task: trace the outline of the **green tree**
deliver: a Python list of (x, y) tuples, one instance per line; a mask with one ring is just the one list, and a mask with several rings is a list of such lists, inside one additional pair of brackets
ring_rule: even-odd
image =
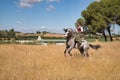
[(10, 29), (9, 32), (9, 36), (10, 38), (14, 38), (15, 37), (15, 33), (14, 29)]
[(88, 26), (91, 31), (95, 33), (97, 32), (101, 32), (103, 35), (105, 39), (106, 42), (107, 40), (105, 33), (105, 30), (107, 30), (109, 34), (111, 42), (112, 40), (112, 38), (110, 28), (110, 24), (120, 24), (120, 0), (102, 0), (99, 2), (94, 2), (89, 5), (86, 10), (82, 11), (82, 16), (84, 17), (86, 25)]
[(76, 24), (79, 23), (82, 25), (80, 26), (85, 26), (85, 23), (84, 18), (79, 18), (76, 23)]
[(1, 36), (0, 37), (3, 38), (7, 38), (8, 36), (8, 31), (7, 30), (3, 30), (1, 31), (0, 32)]

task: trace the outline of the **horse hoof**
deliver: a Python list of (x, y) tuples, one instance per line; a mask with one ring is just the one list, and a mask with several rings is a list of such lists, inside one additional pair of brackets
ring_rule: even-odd
[(65, 57), (66, 59), (66, 55), (64, 55)]
[(72, 56), (72, 54), (69, 55)]

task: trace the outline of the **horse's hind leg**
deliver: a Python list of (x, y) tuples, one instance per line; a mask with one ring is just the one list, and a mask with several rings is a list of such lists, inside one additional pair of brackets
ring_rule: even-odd
[(86, 51), (84, 53), (86, 57), (89, 57), (88, 51), (84, 50)]
[(82, 56), (85, 56), (83, 47), (79, 48), (79, 50)]
[(86, 56), (89, 57), (88, 51), (87, 49)]
[(85, 56), (88, 57), (89, 57), (88, 50), (89, 49), (85, 49), (84, 52)]

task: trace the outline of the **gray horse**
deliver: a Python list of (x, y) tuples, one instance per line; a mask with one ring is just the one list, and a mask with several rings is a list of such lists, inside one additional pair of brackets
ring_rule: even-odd
[[(88, 42), (86, 40), (82, 39), (79, 41), (77, 41), (76, 36), (76, 32), (72, 32), (74, 31), (70, 28), (66, 29), (64, 29), (66, 40), (66, 47), (64, 53), (64, 54), (66, 58), (66, 53), (67, 51), (69, 55), (72, 56), (72, 54), (70, 53), (73, 48), (75, 48), (79, 49), (80, 53), (84, 56), (89, 57), (88, 50), (89, 50), (89, 46), (94, 49), (97, 49), (101, 47), (100, 45), (96, 45), (88, 44)], [(79, 35), (79, 34), (78, 33), (78, 35)], [(78, 37), (78, 39), (79, 39), (79, 38)]]

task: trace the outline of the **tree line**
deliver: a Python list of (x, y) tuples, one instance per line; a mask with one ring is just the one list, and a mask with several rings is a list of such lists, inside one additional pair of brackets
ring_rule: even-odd
[[(2, 39), (3, 40), (5, 39), (5, 40), (9, 40), (14, 38), (15, 40), (34, 40), (38, 38), (38, 35), (43, 35), (43, 36), (41, 36), (43, 39), (63, 39), (63, 37), (44, 37), (45, 34), (52, 33), (47, 31), (36, 31), (36, 33), (22, 33), (22, 32), (15, 31), (13, 28), (9, 30), (0, 30), (0, 40)], [(2, 38), (3, 38), (3, 39)]]
[(16, 36), (15, 37), (15, 33), (14, 29), (9, 29), (11, 30), (1, 30), (0, 33), (0, 38), (15, 38)]
[(95, 34), (96, 33), (101, 33), (104, 37), (105, 41), (107, 41), (107, 39), (105, 31), (108, 31), (109, 35), (111, 41), (113, 41), (110, 28), (111, 28), (111, 25), (118, 24), (120, 27), (120, 0), (102, 0), (98, 1), (100, 2), (96, 1), (88, 5), (88, 7), (84, 10), (83, 10), (81, 14), (83, 18), (80, 18), (76, 21), (75, 26), (77, 22), (78, 23), (81, 23), (82, 26), (87, 27), (88, 31)]

